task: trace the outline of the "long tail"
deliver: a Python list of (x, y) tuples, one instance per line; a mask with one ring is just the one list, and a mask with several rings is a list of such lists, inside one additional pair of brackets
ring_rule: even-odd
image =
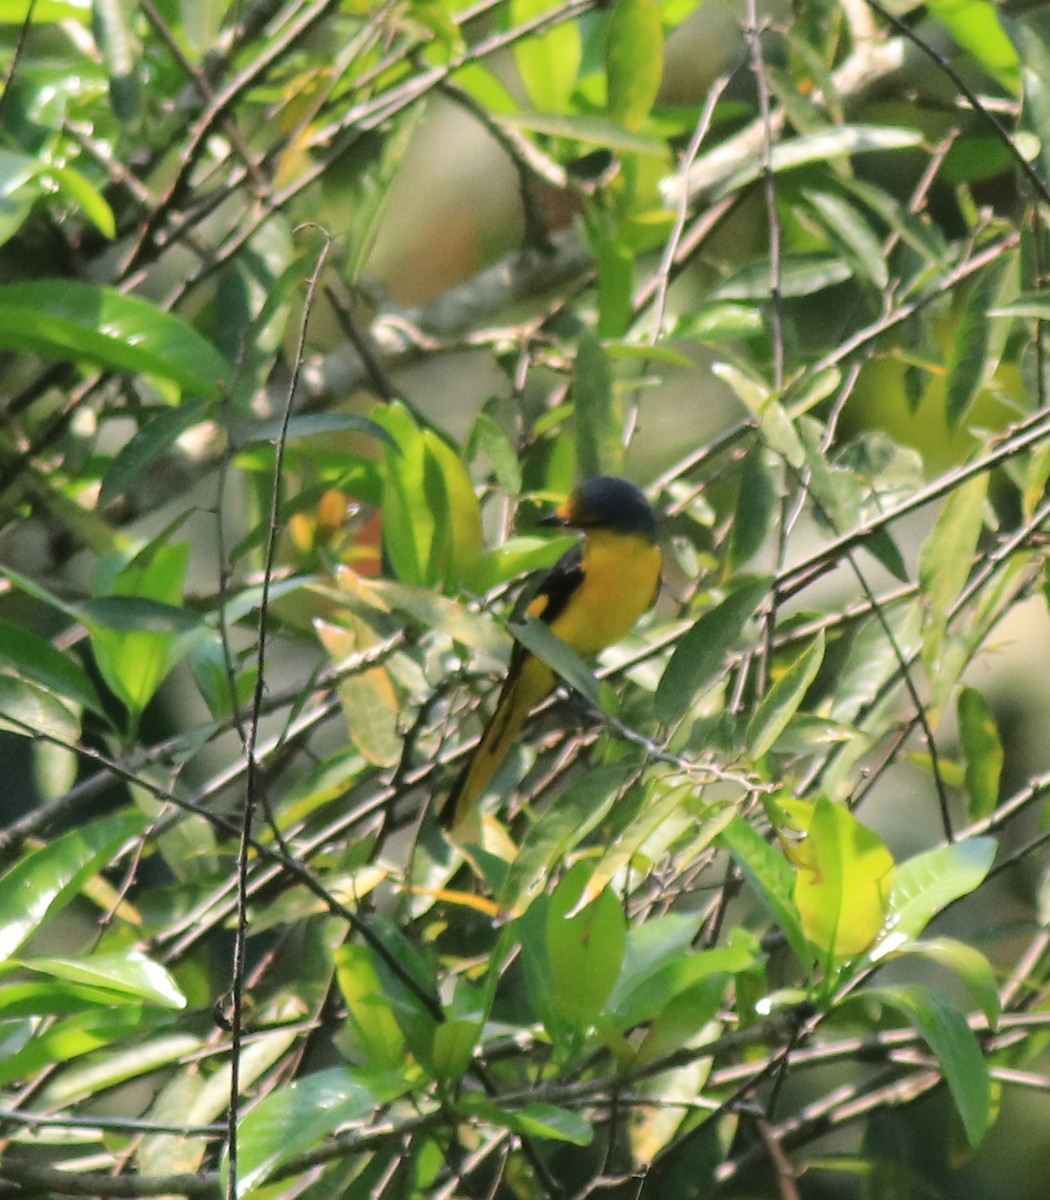
[(439, 821), (446, 829), (455, 830), (461, 827), (472, 815), (480, 798), (517, 738), (530, 712), (554, 687), (554, 675), (547, 665), (531, 654), (525, 654), (519, 663), (512, 668), (505, 682), (495, 711), (469, 761), (457, 780), (439, 814)]

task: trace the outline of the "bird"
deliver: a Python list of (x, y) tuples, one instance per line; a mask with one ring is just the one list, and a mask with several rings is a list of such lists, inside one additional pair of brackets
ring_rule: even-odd
[[(525, 611), (545, 625), (583, 658), (591, 658), (626, 635), (655, 600), (659, 589), (663, 558), (657, 542), (657, 517), (642, 491), (624, 478), (597, 475), (578, 484), (565, 502), (540, 520), (539, 524), (577, 530), (583, 535), (542, 578)], [(520, 732), (531, 710), (553, 690), (557, 676), (547, 663), (516, 642), (494, 714), (439, 813), (439, 823), (454, 835), (474, 827), (478, 803)]]

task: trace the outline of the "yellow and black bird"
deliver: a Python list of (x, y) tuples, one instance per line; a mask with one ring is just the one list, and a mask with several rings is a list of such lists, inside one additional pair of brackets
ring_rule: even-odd
[[(539, 522), (578, 530), (584, 535), (579, 543), (563, 555), (544, 578), (526, 610), (583, 657), (590, 657), (624, 637), (657, 596), (661, 572), (661, 553), (656, 543), (657, 525), (655, 514), (640, 489), (622, 478), (603, 476), (581, 482), (566, 502)], [(552, 691), (557, 678), (549, 665), (517, 643), (494, 715), (440, 812), (440, 822), (455, 834), (471, 822), (483, 793), (520, 732), (531, 710)]]

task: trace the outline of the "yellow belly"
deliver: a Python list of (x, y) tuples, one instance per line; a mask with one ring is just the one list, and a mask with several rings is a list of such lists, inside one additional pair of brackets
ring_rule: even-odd
[(591, 532), (584, 544), (582, 565), (585, 578), (565, 610), (551, 622), (551, 630), (584, 656), (593, 655), (627, 635), (654, 599), (660, 577), (661, 557), (659, 549), (647, 540), (633, 535)]

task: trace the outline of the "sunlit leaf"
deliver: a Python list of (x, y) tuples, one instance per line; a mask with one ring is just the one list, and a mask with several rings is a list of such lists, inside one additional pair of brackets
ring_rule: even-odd
[(989, 0), (931, 0), (928, 6), (929, 13), (948, 30), (955, 42), (973, 57), (987, 73), (1012, 95), (1016, 95), (1020, 86), (1021, 63), (1013, 43), (1003, 27), (996, 5)]
[[(537, 110), (559, 113), (566, 110), (575, 87), (582, 54), (580, 30), (576, 20), (566, 20), (554, 24), (543, 32), (515, 40), (514, 59), (531, 102)], [(533, 18), (549, 12), (551, 7), (547, 0), (512, 0), (508, 15), (512, 26), (519, 26)]]
[(975, 891), (984, 880), (995, 858), (997, 847), (995, 839), (980, 837), (925, 851), (898, 864), (889, 896), (886, 922), (878, 945), (885, 949), (892, 949), (906, 940), (917, 938), (932, 918), (954, 901)]
[(867, 949), (877, 937), (886, 915), (894, 869), (893, 858), (880, 839), (845, 808), (822, 797), (816, 802), (803, 845), (804, 862), (799, 865), (793, 893), (806, 937), (818, 950), (822, 958), (849, 958)]
[(186, 1008), (187, 1000), (167, 970), (141, 952), (131, 951), (127, 953), (97, 953), (77, 959), (35, 957), (22, 962), (22, 967), (56, 978), (109, 991), (115, 1004), (118, 996), (124, 998), (123, 1002), (134, 1000), (151, 1003), (174, 1009)]
[[(403, 747), (402, 737), (398, 727), (399, 711), (399, 696), (388, 671), (382, 663), (343, 673), (336, 687), (346, 716), (350, 736), (357, 749), (371, 762), (381, 765), (392, 765), (398, 761)], [(341, 626), (319, 620), (314, 621), (317, 635), (335, 663), (362, 655), (379, 640), (368, 624), (351, 613), (347, 613)]]
[(63, 279), (16, 283), (0, 286), (0, 348), (59, 360), (88, 363), (103, 368), (146, 375), (173, 382), (187, 393), (213, 399), (230, 373), (230, 368), (208, 341), (180, 319), (139, 298), (77, 280)]
[(663, 35), (659, 0), (616, 0), (609, 21), (606, 38), (605, 59), (607, 82), (607, 108), (610, 115), (629, 129), (638, 129), (651, 109), (659, 89), (663, 72)]
[(127, 813), (94, 821), (55, 837), (42, 847), (26, 854), (0, 878), (0, 960), (9, 957), (52, 916), (67, 904), (93, 874), (110, 866), (120, 848), (142, 831), (147, 822), (146, 816), (138, 813)]

